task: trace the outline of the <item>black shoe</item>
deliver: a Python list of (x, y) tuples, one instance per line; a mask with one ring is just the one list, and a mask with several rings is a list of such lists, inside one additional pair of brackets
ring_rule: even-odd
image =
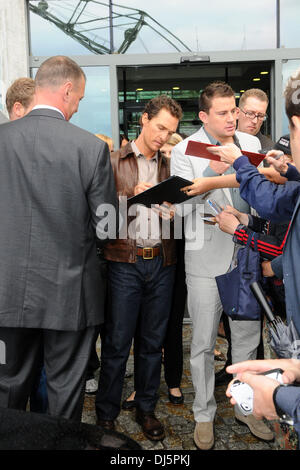
[(115, 429), (115, 425), (114, 420), (108, 420), (98, 419), (97, 421), (97, 425), (105, 429), (105, 430), (114, 431)]
[(137, 404), (136, 400), (135, 399), (131, 400), (125, 399), (122, 403), (121, 407), (122, 409), (127, 411), (136, 408)]
[(228, 384), (233, 378), (232, 374), (228, 374), (226, 371), (226, 368), (222, 368), (221, 370), (216, 373), (215, 374), (215, 387), (223, 385)]
[(153, 411), (151, 412), (144, 412), (137, 408), (136, 413), (136, 422), (141, 425), (144, 435), (149, 439), (154, 441), (163, 440), (165, 436), (164, 426), (162, 424), (156, 417)]
[(183, 404), (184, 402), (184, 397), (181, 391), (181, 397), (179, 397), (175, 396), (170, 393), (170, 389), (168, 393), (169, 400), (172, 404), (177, 405)]

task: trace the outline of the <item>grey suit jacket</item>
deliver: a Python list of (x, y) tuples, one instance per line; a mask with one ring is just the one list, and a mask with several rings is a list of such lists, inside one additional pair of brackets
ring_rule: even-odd
[(0, 111), (0, 124), (2, 124), (8, 122), (8, 120), (6, 116), (1, 112), (3, 111)]
[[(213, 214), (204, 196), (198, 196), (185, 203), (186, 208), (185, 213), (185, 245), (186, 249), (185, 260), (186, 272), (192, 275), (211, 278), (224, 273), (229, 269), (233, 257), (234, 249), (234, 244), (232, 240), (232, 236), (221, 231), (217, 225), (212, 225), (204, 224), (201, 218), (204, 212)], [(189, 140), (210, 143), (207, 135), (202, 127), (198, 131), (175, 146), (172, 151), (171, 162), (171, 174), (180, 176), (189, 180), (199, 177), (205, 176), (205, 171), (209, 164), (209, 160), (191, 156), (185, 155), (185, 151)], [(260, 148), (260, 142), (256, 137), (237, 131), (236, 134), (243, 150), (257, 152)], [(218, 189), (211, 192), (209, 197), (215, 200), (219, 205), (224, 206), (228, 204), (236, 206), (232, 198), (232, 193), (227, 189)], [(239, 193), (238, 189), (235, 190)]]
[(75, 331), (103, 322), (103, 295), (98, 261), (96, 256), (95, 231), (99, 219), (95, 213), (100, 204), (107, 203), (118, 206), (108, 147), (104, 142), (91, 134), (65, 121), (59, 112), (47, 109), (36, 109), (21, 119), (0, 126), (0, 327), (13, 327), (38, 328)]

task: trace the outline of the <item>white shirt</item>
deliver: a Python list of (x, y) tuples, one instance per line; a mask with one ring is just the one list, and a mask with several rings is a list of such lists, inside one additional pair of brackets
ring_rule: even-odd
[(55, 107), (49, 105), (45, 105), (41, 104), (39, 105), (37, 105), (32, 108), (32, 110), (39, 109), (49, 109), (59, 112), (63, 117), (65, 120), (65, 117), (62, 111), (59, 109)]

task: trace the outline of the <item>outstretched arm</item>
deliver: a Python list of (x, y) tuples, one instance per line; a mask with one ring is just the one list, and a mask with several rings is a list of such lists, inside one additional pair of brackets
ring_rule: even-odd
[[(211, 190), (225, 188), (235, 188), (240, 186), (240, 185), (236, 178), (236, 174), (226, 174), (228, 175), (223, 175), (207, 177), (202, 177), (193, 179), (193, 185), (184, 187), (181, 190), (190, 196), (194, 196), (202, 194)], [(267, 179), (277, 184), (283, 184), (288, 180), (283, 177), (273, 168), (269, 167), (270, 168), (259, 168), (258, 170), (261, 174), (265, 175)]]

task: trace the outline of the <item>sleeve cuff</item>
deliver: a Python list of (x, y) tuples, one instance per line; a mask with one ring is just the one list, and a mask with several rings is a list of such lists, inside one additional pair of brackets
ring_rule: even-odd
[(283, 272), (282, 259), (282, 255), (281, 255), (279, 256), (278, 256), (271, 261), (271, 266), (273, 271), (275, 275), (278, 279), (283, 279)]
[(290, 417), (295, 418), (294, 414), (295, 412), (295, 401), (298, 396), (299, 398), (300, 391), (299, 387), (292, 384), (288, 385), (280, 385), (276, 387), (273, 393), (273, 401), (276, 412), (279, 417), (284, 420)]
[(233, 164), (233, 168), (237, 171), (243, 166), (250, 163), (248, 157), (244, 155), (243, 155), (239, 157), (238, 157)]
[(245, 226), (243, 224), (239, 224), (236, 229), (233, 235), (232, 239), (234, 243), (239, 243), (238, 237), (239, 235), (241, 236), (240, 232), (241, 230), (245, 230)]
[(288, 163), (288, 169), (286, 173), (280, 175), (285, 177), (289, 180), (298, 180), (299, 176), (299, 173), (295, 166)]

